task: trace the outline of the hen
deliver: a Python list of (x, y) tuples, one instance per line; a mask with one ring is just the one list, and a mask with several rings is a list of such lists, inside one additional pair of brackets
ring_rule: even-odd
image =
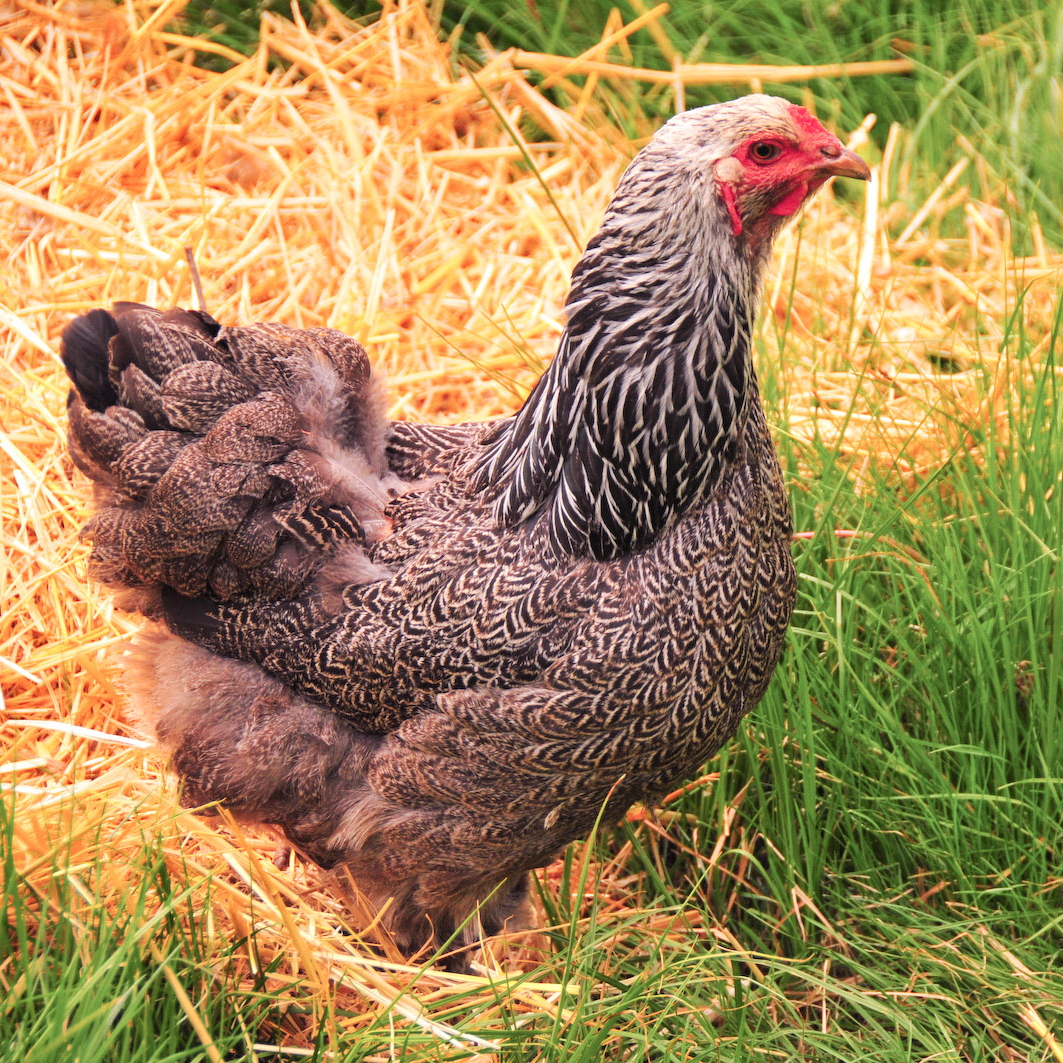
[(96, 515), (88, 522), (92, 576), (128, 591), (125, 603), (160, 621), (158, 632), (143, 638), (130, 670), (132, 699), (183, 777), (187, 802), (222, 801), (240, 817), (277, 826), (300, 851), (323, 866), (346, 863), (365, 893), (406, 950), (492, 934), (519, 907), (528, 875), (604, 816), (614, 821), (635, 801), (651, 801), (702, 766), (760, 699), (779, 657), (795, 594), (790, 515), (749, 352), (761, 281), (775, 233), (832, 174), (867, 179), (869, 168), (803, 109), (771, 96), (751, 96), (678, 115), (665, 124), (626, 170), (600, 229), (575, 267), (558, 354), (518, 414), (495, 423), (437, 427), (385, 422), (364, 349), (337, 331), (268, 324), (223, 328), (206, 313), (121, 304), (78, 317), (63, 333), (63, 358), (76, 389), (69, 404), (73, 460), (98, 484)]

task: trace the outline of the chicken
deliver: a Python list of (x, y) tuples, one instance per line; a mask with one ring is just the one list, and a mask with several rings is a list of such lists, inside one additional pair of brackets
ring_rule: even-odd
[(677, 115), (663, 126), (626, 170), (598, 232), (575, 267), (557, 354), (519, 413), (499, 422), (439, 427), (387, 422), (365, 350), (335, 330), (267, 324), (223, 328), (206, 313), (121, 304), (74, 319), (64, 332), (62, 355), (74, 385), (69, 407), (71, 456), (97, 484), (97, 510), (87, 526), (91, 575), (124, 591), (124, 603), (158, 622), (132, 654), (130, 700), (174, 761), (190, 804), (220, 801), (245, 820), (274, 825), (303, 854), (325, 867), (345, 863), (372, 904), (402, 949), (474, 944), (520, 910), (529, 874), (604, 818), (615, 822), (634, 801), (651, 802), (704, 765), (762, 696), (778, 661), (795, 594), (790, 512), (758, 393), (749, 347), (761, 284), (774, 236), (831, 175), (868, 178), (868, 167), (802, 107), (756, 95)]

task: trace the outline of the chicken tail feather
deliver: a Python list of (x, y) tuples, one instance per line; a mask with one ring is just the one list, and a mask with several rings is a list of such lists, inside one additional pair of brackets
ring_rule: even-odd
[(226, 329), (203, 311), (161, 311), (135, 303), (116, 303), (111, 311), (94, 310), (74, 320), (63, 333), (62, 358), (74, 387), (68, 402), (72, 460), (97, 483), (97, 508), (83, 533), (92, 543), (90, 574), (109, 585), (127, 588), (170, 588), (186, 597), (208, 594), (224, 600), (250, 589), (283, 598), (297, 593), (339, 544), (363, 544), (386, 533), (385, 506), (402, 486), (388, 471), (385, 450), (388, 428), (365, 352), (357, 342), (329, 328), (296, 329), (275, 323)]

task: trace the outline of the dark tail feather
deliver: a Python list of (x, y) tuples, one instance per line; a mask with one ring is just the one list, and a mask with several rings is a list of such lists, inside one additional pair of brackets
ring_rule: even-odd
[(70, 449), (77, 466), (106, 489), (100, 508), (85, 530), (94, 545), (89, 570), (105, 583), (128, 587), (167, 586), (189, 597), (209, 593), (224, 599), (248, 589), (283, 597), (295, 594), (338, 544), (365, 542), (365, 528), (384, 527), (383, 509), (396, 488), (383, 455), (386, 430), (364, 350), (350, 338), (329, 329), (299, 330), (273, 324), (224, 329), (204, 311), (160, 311), (135, 303), (117, 303), (111, 312), (95, 309), (72, 322), (63, 333), (62, 358), (76, 390), (69, 401)]
[(62, 333), (61, 358), (68, 374), (86, 406), (92, 410), (101, 412), (118, 402), (117, 391), (109, 376), (110, 355), (109, 350), (110, 341), (118, 334), (118, 328), (113, 315), (101, 309), (95, 309), (70, 322)]

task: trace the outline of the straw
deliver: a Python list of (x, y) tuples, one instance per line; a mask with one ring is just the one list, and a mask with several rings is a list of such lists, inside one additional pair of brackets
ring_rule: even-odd
[[(147, 832), (162, 844), (175, 882), (214, 872), (212, 892), (194, 888), (220, 938), (256, 936), (244, 951), (248, 977), (297, 1004), (265, 1050), (297, 1056), (314, 1044), (314, 1020), (342, 1008), (344, 1029), (369, 1024), (382, 1009), (441, 1040), (494, 1050), (491, 1039), (470, 1040), (432, 1012), (438, 995), (461, 985), (493, 1016), (501, 993), (526, 1015), (564, 1015), (562, 986), (424, 971), (366, 948), (346, 927), (352, 916), (334, 879), (300, 862), (281, 872), (272, 863), (274, 839), (181, 811), (164, 760), (145, 746), (127, 720), (116, 683), (121, 648), (139, 625), (84, 579), (85, 548), (77, 541), (91, 493), (63, 451), (65, 382), (57, 356), (59, 332), (75, 313), (118, 299), (205, 306), (223, 323), (268, 319), (341, 328), (364, 341), (378, 370), (393, 381), (391, 415), (438, 422), (491, 418), (512, 412), (556, 347), (569, 274), (634, 149), (609, 122), (593, 88), (598, 79), (644, 77), (604, 58), (623, 46), (634, 25), (612, 17), (599, 46), (577, 60), (515, 52), (497, 54), (473, 76), (463, 71), (423, 5), (401, 0), (364, 27), (323, 8), (311, 25), (264, 15), (260, 50), (249, 58), (182, 36), (171, 28), (181, 4), (65, 9), (22, 1), (0, 26), (0, 240), (7, 267), (0, 275), (0, 505), (2, 516), (0, 647), (5, 724), (0, 732), (0, 779), (16, 813), (14, 866), (32, 887), (48, 895), (57, 837), (66, 838), (63, 859), (89, 862), (106, 837), (106, 889), (117, 903)], [(780, 241), (759, 328), (770, 360), (778, 365), (788, 429), (800, 439), (823, 438), (859, 462), (897, 463), (900, 477), (924, 475), (961, 444), (976, 454), (982, 426), (1000, 417), (1009, 366), (997, 346), (1021, 289), (1031, 334), (1046, 333), (1063, 260), (1038, 241), (1031, 259), (1010, 260), (1007, 214), (998, 204), (973, 201), (951, 176), (913, 212), (889, 199), (891, 148), (858, 216), (825, 193)], [(872, 68), (714, 68), (679, 65), (652, 76), (677, 89), (697, 83), (852, 75)], [(611, 884), (598, 898), (597, 926), (620, 934), (640, 904), (640, 877), (624, 869), (621, 854), (599, 873)], [(646, 913), (647, 933), (731, 942), (724, 927)], [(584, 82), (566, 111), (526, 79), (525, 69)], [(698, 858), (712, 875), (736, 825), (738, 799)], [(632, 824), (653, 845), (670, 830), (668, 814), (635, 809)], [(199, 66), (194, 50), (234, 60), (224, 73)], [(541, 876), (548, 891), (562, 887), (557, 865)], [(549, 140), (513, 137), (532, 122)], [(660, 6), (635, 20), (650, 30)], [(940, 235), (950, 219), (964, 236)], [(571, 898), (586, 913), (590, 894)]]
[[(551, 80), (564, 76), (591, 74), (613, 79), (642, 81), (652, 84), (671, 84), (677, 79), (685, 85), (732, 84), (738, 85), (768, 82), (784, 83), (822, 78), (839, 78), (909, 73), (914, 69), (914, 61), (906, 59), (881, 60), (813, 65), (730, 64), (716, 63), (677, 64), (673, 71), (632, 67), (582, 56), (576, 59), (516, 49), (510, 54), (514, 67), (547, 74)], [(648, 14), (656, 18), (659, 14), (656, 9)]]

